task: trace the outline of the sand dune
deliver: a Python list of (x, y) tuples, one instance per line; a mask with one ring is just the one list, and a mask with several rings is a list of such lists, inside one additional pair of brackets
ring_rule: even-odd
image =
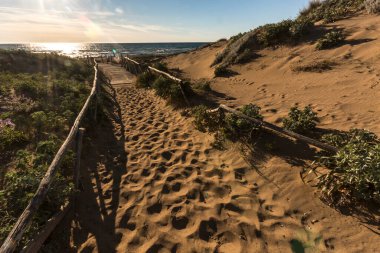
[[(321, 118), (321, 127), (345, 130), (352, 128), (365, 128), (380, 135), (380, 69), (380, 16), (363, 15), (326, 25), (324, 29), (343, 28), (348, 35), (346, 44), (335, 49), (320, 51), (315, 51), (315, 43), (308, 43), (294, 47), (281, 47), (275, 50), (268, 49), (258, 52), (262, 56), (250, 63), (243, 65), (236, 65), (231, 68), (240, 74), (230, 78), (217, 78), (211, 79), (212, 88), (218, 92), (232, 96), (235, 100), (220, 100), (220, 102), (233, 106), (251, 103), (255, 103), (262, 107), (265, 118), (269, 121), (275, 122), (286, 115), (290, 107), (297, 103), (303, 106), (311, 104)], [(209, 67), (216, 54), (222, 50), (223, 44), (219, 47), (208, 48), (189, 54), (178, 55), (167, 60), (169, 67), (179, 68), (185, 72), (184, 76), (194, 79), (198, 79), (213, 76), (213, 68)], [(319, 73), (293, 72), (292, 67), (298, 65), (303, 65), (324, 60), (336, 61), (337, 65), (330, 70)], [(199, 73), (195, 70), (200, 66), (207, 67), (207, 72), (204, 67)]]

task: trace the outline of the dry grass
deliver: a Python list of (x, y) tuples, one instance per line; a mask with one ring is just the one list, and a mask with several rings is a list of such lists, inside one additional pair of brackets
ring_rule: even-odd
[(336, 67), (337, 63), (336, 62), (328, 60), (323, 60), (321, 61), (313, 62), (301, 65), (295, 65), (291, 66), (292, 71), (297, 72), (313, 72), (320, 73), (325, 71), (332, 70), (335, 65)]

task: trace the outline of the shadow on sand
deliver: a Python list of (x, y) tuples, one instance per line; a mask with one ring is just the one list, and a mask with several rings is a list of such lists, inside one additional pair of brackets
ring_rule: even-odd
[[(260, 164), (275, 156), (280, 157), (288, 163), (295, 166), (299, 166), (304, 168), (304, 173), (301, 173), (301, 177), (308, 173), (309, 169), (311, 169), (310, 164), (319, 156), (328, 154), (325, 152), (320, 152), (315, 148), (311, 147), (307, 144), (299, 141), (294, 141), (284, 137), (267, 133), (263, 133), (258, 138), (256, 142), (248, 142), (242, 143), (243, 150), (243, 155), (246, 161), (265, 179), (270, 181), (263, 171), (260, 170)], [(360, 224), (380, 236), (380, 205), (377, 203), (366, 202), (356, 203), (336, 204), (321, 198), (322, 201), (339, 212), (344, 215), (356, 217)], [(310, 137), (318, 139), (324, 134), (341, 133), (341, 131), (330, 129), (318, 129)]]
[[(101, 101), (102, 105), (97, 127), (86, 132), (82, 155), (81, 178), (81, 190), (75, 197), (74, 206), (65, 219), (52, 235), (43, 252), (50, 252), (53, 250), (57, 252), (76, 252), (79, 250), (71, 247), (72, 244), (84, 247), (81, 252), (92, 252), (95, 244), (99, 253), (110, 253), (114, 252), (122, 237), (115, 232), (116, 220), (116, 212), (119, 207), (120, 188), (122, 176), (126, 173), (127, 155), (124, 148), (125, 140), (125, 131), (121, 116), (121, 109), (116, 100), (116, 92), (111, 86), (103, 87)], [(92, 236), (95, 242), (90, 246), (83, 245)], [(108, 187), (103, 187), (107, 184)]]

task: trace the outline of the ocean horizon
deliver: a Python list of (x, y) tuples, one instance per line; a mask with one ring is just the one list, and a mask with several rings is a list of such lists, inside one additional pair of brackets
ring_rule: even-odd
[(34, 53), (56, 53), (72, 57), (84, 57), (88, 56), (95, 57), (102, 55), (124, 54), (133, 56), (134, 55), (170, 55), (190, 51), (209, 43), (210, 42), (159, 42), (157, 43), (18, 43), (8, 43), (0, 44), (0, 49), (5, 50), (21, 50)]

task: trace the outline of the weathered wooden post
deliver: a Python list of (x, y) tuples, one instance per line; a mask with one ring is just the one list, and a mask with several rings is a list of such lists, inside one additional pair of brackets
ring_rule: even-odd
[(94, 116), (94, 120), (96, 124), (97, 120), (97, 116), (98, 104), (98, 95), (99, 97), (98, 91), (99, 87), (98, 89), (98, 82), (96, 82), (95, 87), (95, 101)]
[(80, 173), (81, 155), (82, 151), (82, 147), (83, 137), (85, 129), (80, 127), (76, 136), (75, 143), (75, 147), (76, 157), (74, 169), (74, 174), (73, 174), (75, 189), (77, 190), (79, 187)]

